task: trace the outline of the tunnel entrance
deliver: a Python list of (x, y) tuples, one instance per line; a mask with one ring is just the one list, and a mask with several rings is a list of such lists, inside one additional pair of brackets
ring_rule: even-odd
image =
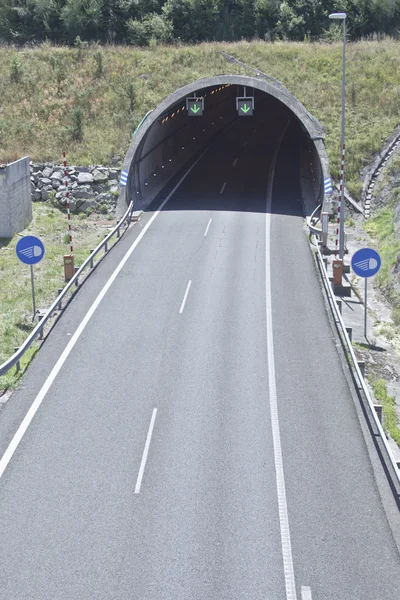
[[(284, 138), (291, 140), (285, 149), (291, 156), (288, 178), (296, 178), (301, 186), (300, 192), (306, 200), (305, 212), (309, 213), (320, 204), (330, 212), (329, 196), (324, 198), (324, 180), (330, 178), (328, 160), (323, 141), (326, 134), (321, 125), (289, 91), (280, 82), (250, 77), (225, 75), (199, 80), (174, 92), (144, 119), (134, 134), (122, 167), (118, 208), (121, 215), (133, 200), (135, 210), (146, 208), (168, 184), (177, 181), (185, 170), (223, 135), (228, 136), (230, 149), (239, 143), (245, 145), (247, 158), (251, 157), (250, 165), (253, 179), (263, 177), (273, 154)], [(221, 154), (214, 159), (217, 164), (222, 158)]]

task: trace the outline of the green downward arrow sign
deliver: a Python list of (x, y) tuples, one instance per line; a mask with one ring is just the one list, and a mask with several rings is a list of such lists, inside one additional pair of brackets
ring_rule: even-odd
[(195, 114), (200, 111), (200, 107), (197, 107), (196, 103), (192, 108), (191, 106), (191, 109)]
[(247, 113), (250, 109), (251, 108), (246, 105), (248, 104), (245, 104), (242, 108), (241, 106), (241, 110), (245, 113)]

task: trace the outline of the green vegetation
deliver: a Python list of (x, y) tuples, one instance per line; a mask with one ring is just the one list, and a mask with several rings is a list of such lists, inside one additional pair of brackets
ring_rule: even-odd
[[(339, 177), (341, 100), (340, 93), (342, 47), (340, 43), (320, 44), (278, 42), (273, 44), (243, 41), (230, 44), (222, 43), (204, 44), (194, 47), (157, 46), (144, 50), (127, 47), (102, 47), (99, 60), (99, 46), (80, 42), (75, 48), (53, 47), (47, 42), (36, 48), (17, 51), (11, 47), (3, 47), (0, 68), (0, 88), (2, 92), (2, 109), (0, 117), (0, 161), (6, 162), (27, 154), (34, 160), (61, 161), (61, 150), (66, 150), (70, 164), (108, 164), (112, 156), (125, 154), (133, 131), (147, 111), (154, 108), (175, 89), (202, 77), (223, 73), (245, 73), (241, 67), (227, 63), (219, 52), (223, 50), (281, 80), (326, 128), (326, 144), (334, 177)], [(348, 88), (351, 92), (347, 106), (347, 125), (346, 184), (353, 195), (357, 196), (361, 187), (359, 171), (381, 147), (400, 120), (400, 43), (390, 40), (380, 42), (361, 42), (348, 44)]]
[[(15, 256), (15, 245), (19, 238), (17, 234), (12, 240), (0, 240), (0, 365), (14, 353), (14, 349), (24, 341), (35, 325), (32, 321), (32, 302), (29, 267), (21, 263)], [(45, 245), (46, 253), (44, 259), (34, 267), (36, 303), (38, 309), (48, 308), (57, 295), (57, 289), (64, 287), (63, 255), (69, 253), (69, 235), (65, 233), (67, 228), (66, 215), (48, 203), (38, 203), (33, 205), (33, 220), (29, 227), (19, 235), (25, 235), (32, 231), (41, 238)], [(75, 265), (80, 265), (88, 256), (91, 250), (103, 239), (104, 231), (113, 224), (98, 215), (83, 220), (77, 215), (71, 215), (73, 231)], [(16, 374), (14, 368), (0, 379), (0, 390), (15, 386), (19, 380), (21, 373)], [(38, 345), (34, 345), (21, 362), (21, 371), (27, 366)]]
[(400, 445), (400, 430), (397, 423), (397, 417), (395, 405), (395, 398), (388, 394), (387, 385), (384, 379), (377, 379), (370, 376), (369, 381), (374, 393), (374, 395), (378, 403), (382, 405), (383, 415), (383, 428), (390, 433), (391, 437)]
[[(400, 154), (396, 154), (389, 162), (389, 168), (388, 170), (390, 175), (397, 175), (397, 174), (400, 170)], [(399, 188), (396, 192), (397, 196), (399, 196), (400, 194), (400, 190)]]
[(400, 240), (395, 233), (394, 222), (394, 212), (395, 204), (393, 201), (391, 204), (380, 211), (378, 215), (365, 222), (364, 227), (365, 231), (373, 238), (377, 245), (382, 259), (382, 266), (375, 279), (377, 285), (388, 300), (392, 307), (392, 317), (395, 324), (400, 327), (400, 294), (395, 285), (395, 279), (392, 270), (397, 262), (397, 258), (400, 252)]
[(341, 34), (340, 24), (329, 22), (328, 13), (335, 11), (345, 11), (348, 15), (348, 29), (351, 40), (375, 34), (398, 34), (400, 22), (400, 0), (0, 0), (0, 40), (22, 43), (48, 39), (52, 41), (72, 43), (78, 35), (84, 40), (99, 40), (105, 42), (147, 45), (153, 42), (181, 41), (188, 43), (219, 40), (229, 41), (256, 37), (267, 40), (288, 39), (297, 41), (323, 39), (336, 42)]

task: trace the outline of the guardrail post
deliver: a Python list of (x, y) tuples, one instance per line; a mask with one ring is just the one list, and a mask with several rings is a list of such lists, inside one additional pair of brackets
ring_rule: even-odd
[(323, 260), (324, 265), (326, 270), (327, 270), (328, 264), (328, 258), (324, 257)]
[(337, 301), (337, 306), (340, 314), (342, 315), (342, 300), (337, 300), (336, 303)]
[(352, 327), (346, 327), (346, 331), (349, 337), (351, 343), (352, 341)]
[[(40, 329), (39, 340), (43, 340), (43, 327)], [(39, 324), (42, 320), (44, 315), (39, 314), (38, 316)]]
[[(78, 266), (74, 266), (74, 274), (76, 274), (79, 269), (79, 267)], [(78, 279), (76, 279), (75, 284), (76, 287), (78, 287), (79, 283)]]
[(358, 366), (361, 372), (363, 378), (365, 378), (365, 361), (358, 361)]
[(374, 405), (374, 410), (375, 408), (376, 413), (381, 424), (382, 424), (383, 414), (383, 409), (382, 405)]
[[(58, 309), (61, 310), (62, 310), (62, 300), (61, 298), (58, 305)], [(63, 292), (62, 288), (58, 288), (58, 296)]]
[[(19, 372), (21, 368), (20, 365), (20, 360), (18, 360), (16, 364), (16, 372)], [(19, 349), (19, 347), (14, 347), (14, 353), (18, 351)]]
[[(117, 232), (117, 238), (121, 237), (120, 236), (120, 227), (118, 227)], [(120, 221), (120, 219), (117, 220), (117, 225), (119, 225)]]
[[(93, 268), (93, 256), (90, 261), (90, 268)], [(91, 251), (90, 249), (90, 254), (94, 253), (93, 252), (93, 248)]]

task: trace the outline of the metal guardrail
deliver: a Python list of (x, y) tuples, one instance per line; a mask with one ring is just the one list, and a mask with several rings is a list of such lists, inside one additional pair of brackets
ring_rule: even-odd
[(142, 119), (134, 131), (132, 135), (132, 138), (135, 135), (142, 125), (147, 118), (150, 113), (153, 112), (153, 108), (151, 111), (150, 109)]
[(397, 489), (394, 490), (397, 503), (400, 509), (400, 470), (397, 464), (378, 416), (362, 373), (358, 364), (358, 361), (348, 334), (341, 314), (337, 304), (325, 266), (319, 245), (317, 247), (316, 254), (328, 298), (335, 320), (337, 328), (345, 344), (349, 359), (352, 364), (353, 375), (355, 371), (356, 376), (358, 391), (363, 393), (365, 397), (377, 431), (376, 435), (381, 438), (386, 455), (393, 472)]
[(104, 252), (107, 253), (109, 240), (115, 235), (120, 238), (122, 226), (127, 222), (127, 227), (131, 221), (131, 217), (133, 210), (133, 202), (131, 202), (128, 208), (116, 226), (98, 245), (80, 267), (72, 278), (67, 284), (30, 334), (16, 352), (6, 361), (0, 367), (0, 377), (8, 372), (16, 364), (19, 371), (19, 362), (36, 338), (43, 339), (43, 330), (46, 324), (52, 316), (55, 311), (62, 309), (62, 302), (68, 292), (74, 285), (78, 288), (79, 282), (79, 278), (88, 266), (92, 269), (94, 265), (94, 259), (99, 252), (104, 248)]
[(317, 227), (316, 226), (313, 222), (316, 212), (317, 212), (322, 209), (322, 205), (320, 203), (314, 210), (310, 217), (307, 217), (306, 220), (308, 228), (309, 228), (310, 234), (313, 234), (317, 236), (321, 236), (322, 234), (322, 229)]

